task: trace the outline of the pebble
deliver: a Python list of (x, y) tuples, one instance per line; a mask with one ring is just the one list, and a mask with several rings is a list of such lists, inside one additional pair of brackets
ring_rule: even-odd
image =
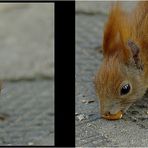
[(87, 104), (95, 102), (94, 100), (83, 100), (80, 102)]
[(83, 114), (81, 114), (76, 117), (80, 120), (78, 121), (81, 121), (86, 119), (86, 116)]
[(34, 143), (33, 142), (29, 142), (28, 145), (34, 145)]
[(80, 114), (76, 112), (75, 115), (76, 116)]

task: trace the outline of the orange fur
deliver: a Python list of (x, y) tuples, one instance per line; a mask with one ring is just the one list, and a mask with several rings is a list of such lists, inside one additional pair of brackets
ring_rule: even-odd
[[(101, 114), (105, 114), (106, 112), (115, 113), (120, 111), (125, 112), (132, 103), (143, 96), (148, 86), (148, 2), (144, 1), (140, 1), (134, 10), (128, 13), (123, 10), (119, 2), (112, 6), (108, 21), (105, 27), (104, 33), (103, 44), (103, 51), (104, 59), (102, 64), (95, 78), (95, 86), (97, 95), (99, 96), (101, 108)], [(130, 84), (131, 88), (129, 94), (121, 96), (120, 92), (122, 87), (124, 83)], [(129, 46), (129, 40), (131, 44)]]
[[(125, 46), (124, 42), (126, 37), (127, 39), (130, 33), (130, 24), (125, 22), (129, 21), (128, 20), (126, 16), (126, 13), (122, 10), (120, 4), (119, 6), (119, 3), (115, 5), (112, 8), (111, 12), (109, 16), (109, 20), (106, 25), (106, 27), (104, 31), (103, 46), (104, 56), (108, 56), (113, 55), (118, 52), (119, 56), (122, 56), (123, 60), (127, 60), (129, 53), (129, 51), (125, 49)], [(123, 55), (125, 55), (126, 59), (124, 59)]]

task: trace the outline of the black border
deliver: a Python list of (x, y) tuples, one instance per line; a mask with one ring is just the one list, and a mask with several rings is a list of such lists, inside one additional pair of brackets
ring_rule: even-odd
[(75, 146), (75, 1), (66, 1), (62, 2), (58, 1), (59, 2), (55, 2), (55, 124), (55, 146), (70, 147)]

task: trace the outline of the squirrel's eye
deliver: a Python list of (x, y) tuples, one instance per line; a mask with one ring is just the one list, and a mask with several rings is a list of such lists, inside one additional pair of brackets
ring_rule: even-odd
[(127, 85), (122, 86), (121, 91), (122, 92), (119, 94), (124, 95), (128, 93), (129, 93), (130, 89), (130, 85), (129, 84), (125, 84)]

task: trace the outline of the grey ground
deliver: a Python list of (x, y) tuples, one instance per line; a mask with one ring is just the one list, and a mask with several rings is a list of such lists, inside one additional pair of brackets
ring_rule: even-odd
[(54, 76), (54, 69), (53, 71), (54, 58), (53, 60), (54, 55), (53, 48), (54, 38), (53, 34), (54, 28), (53, 19), (54, 21), (54, 4), (40, 4), (42, 3), (36, 4), (27, 3), (15, 4), (2, 4), (1, 2), (0, 7), (0, 79), (3, 81), (1, 94), (0, 99), (0, 145), (54, 145)]
[[(107, 19), (109, 4), (110, 6), (110, 2), (76, 2), (76, 116), (76, 146), (87, 147), (92, 146), (90, 147), (117, 146), (133, 147), (138, 146), (148, 146), (148, 101), (147, 103), (148, 96), (146, 95), (139, 101), (133, 104), (121, 120), (115, 121), (107, 121), (100, 118), (99, 109), (99, 103), (95, 94), (94, 87), (92, 81), (93, 77), (101, 63), (103, 57), (100, 49), (101, 49), (102, 36), (104, 24)], [(125, 6), (128, 6), (128, 11), (134, 5), (133, 2), (124, 2)], [(89, 103), (86, 101), (92, 101)]]

